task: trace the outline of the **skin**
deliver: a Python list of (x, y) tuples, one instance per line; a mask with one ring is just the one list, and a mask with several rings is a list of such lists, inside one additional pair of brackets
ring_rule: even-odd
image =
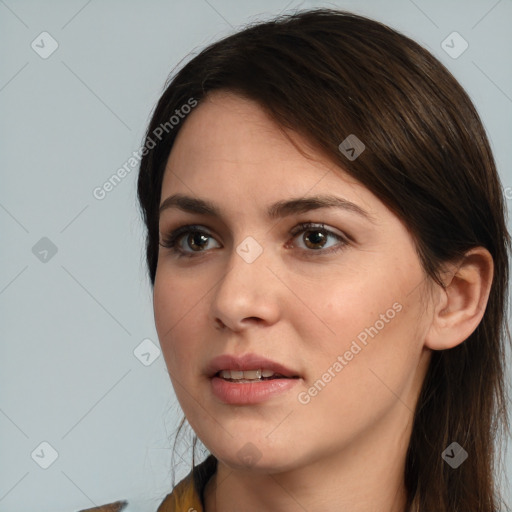
[[(208, 200), (222, 209), (220, 219), (170, 208), (161, 213), (159, 230), (162, 238), (181, 225), (197, 224), (210, 235), (202, 250), (182, 236), (180, 247), (195, 257), (178, 257), (170, 248), (160, 247), (154, 290), (155, 322), (166, 363), (179, 402), (194, 431), (219, 462), (217, 472), (209, 481), (204, 494), (206, 512), (301, 511), (400, 512), (405, 511), (404, 466), (414, 410), (433, 350), (450, 348), (465, 340), (481, 320), (492, 280), (492, 258), (484, 248), (473, 249), (465, 259), (446, 267), (444, 289), (426, 279), (407, 228), (375, 195), (319, 153), (296, 133), (288, 133), (309, 156), (302, 154), (256, 103), (227, 92), (216, 92), (206, 97), (185, 120), (168, 161), (162, 188), (161, 202), (176, 192)], [(257, 405), (227, 405), (214, 396), (204, 368), (212, 358), (225, 353), (240, 355), (251, 351), (286, 365), (302, 377), (293, 389)], [(319, 194), (333, 194), (355, 203), (372, 215), (374, 222), (347, 210), (323, 208), (271, 221), (265, 215), (267, 206), (277, 201)], [(402, 307), (368, 342), (306, 405), (297, 400), (347, 351), (360, 332), (374, 325), (396, 303)], [(330, 234), (325, 241), (324, 252), (337, 245), (341, 251), (321, 255), (317, 228), (291, 235), (290, 230), (302, 222), (324, 223), (325, 229), (350, 238), (343, 245)], [(248, 235), (254, 238), (264, 251), (253, 263), (247, 263), (235, 250)], [(244, 462), (238, 454), (250, 441), (256, 448), (257, 460)]]

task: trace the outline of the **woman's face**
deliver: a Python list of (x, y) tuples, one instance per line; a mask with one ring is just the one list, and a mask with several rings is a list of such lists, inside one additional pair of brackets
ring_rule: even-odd
[[(400, 220), (371, 192), (309, 147), (296, 133), (291, 135), (314, 159), (303, 156), (256, 103), (225, 92), (217, 92), (205, 99), (188, 117), (171, 152), (163, 180), (161, 205), (172, 195), (188, 196), (190, 201), (168, 201), (161, 212), (159, 228), (162, 245), (175, 229), (192, 224), (196, 231), (179, 235), (173, 249), (160, 246), (154, 291), (154, 307), (156, 327), (174, 389), (188, 421), (207, 448), (223, 462), (233, 467), (252, 466), (253, 470), (288, 469), (340, 454), (362, 442), (378, 450), (379, 443), (406, 443), (412, 415), (430, 355), (422, 343), (430, 322), (422, 298), (426, 281), (410, 235)], [(250, 382), (244, 380), (260, 378), (258, 369), (287, 376)], [(339, 200), (339, 205), (317, 207), (326, 198)], [(207, 202), (218, 214), (198, 206), (198, 201)], [(222, 355), (233, 356), (235, 360), (214, 360)], [(218, 370), (232, 370), (239, 372), (220, 375)]]

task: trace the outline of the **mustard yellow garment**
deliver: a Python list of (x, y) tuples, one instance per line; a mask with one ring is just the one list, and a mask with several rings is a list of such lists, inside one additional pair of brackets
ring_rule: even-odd
[[(202, 499), (205, 486), (211, 476), (215, 473), (217, 465), (217, 460), (211, 455), (200, 464), (175, 486), (173, 490), (163, 501), (158, 508), (156, 512), (204, 512)], [(125, 501), (120, 501), (80, 511), (78, 512), (121, 512), (128, 503)]]
[(173, 492), (166, 497), (156, 512), (204, 512), (202, 497), (206, 483), (216, 470), (216, 460), (211, 454), (205, 461), (196, 467), (195, 477), (190, 473), (174, 488)]

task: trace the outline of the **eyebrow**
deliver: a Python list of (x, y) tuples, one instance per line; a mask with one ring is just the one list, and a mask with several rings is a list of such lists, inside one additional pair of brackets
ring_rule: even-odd
[[(336, 208), (357, 214), (362, 217), (375, 224), (376, 220), (371, 214), (358, 205), (343, 198), (332, 195), (316, 195), (307, 197), (295, 198), (279, 201), (269, 206), (266, 213), (268, 218), (273, 220), (322, 208)], [(159, 214), (168, 209), (172, 208), (176, 208), (186, 212), (193, 213), (215, 217), (222, 217), (220, 209), (212, 202), (198, 198), (188, 196), (181, 194), (175, 194), (166, 198), (159, 207)]]

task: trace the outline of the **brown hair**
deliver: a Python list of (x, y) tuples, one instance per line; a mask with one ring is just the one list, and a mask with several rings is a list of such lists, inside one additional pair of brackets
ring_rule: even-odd
[[(418, 254), (427, 276), (442, 286), (438, 273), (443, 263), (456, 259), (475, 246), (487, 247), (494, 260), (494, 279), (483, 320), (469, 338), (451, 350), (434, 351), (416, 408), (404, 479), (408, 495), (408, 510), (426, 512), (496, 512), (502, 502), (495, 480), (499, 434), (510, 432), (506, 408), (505, 365), (505, 342), (510, 339), (505, 313), (507, 307), (510, 239), (506, 226), (503, 192), (485, 131), (469, 96), (445, 67), (419, 44), (381, 23), (354, 14), (330, 9), (316, 9), (278, 17), (271, 21), (254, 24), (209, 46), (187, 63), (169, 82), (155, 109), (146, 136), (146, 145), (155, 131), (192, 98), (200, 101), (209, 91), (228, 90), (256, 101), (282, 127), (298, 132), (384, 202), (407, 226), (414, 238)], [(159, 142), (142, 158), (138, 183), (138, 195), (147, 231), (146, 255), (150, 278), (154, 285), (158, 254), (158, 212), (164, 168), (181, 124), (168, 129)], [(455, 470), (445, 463), (440, 454), (455, 440), (470, 454), (467, 460)], [(353, 162), (340, 152), (338, 145), (350, 134), (355, 134), (367, 147)]]

